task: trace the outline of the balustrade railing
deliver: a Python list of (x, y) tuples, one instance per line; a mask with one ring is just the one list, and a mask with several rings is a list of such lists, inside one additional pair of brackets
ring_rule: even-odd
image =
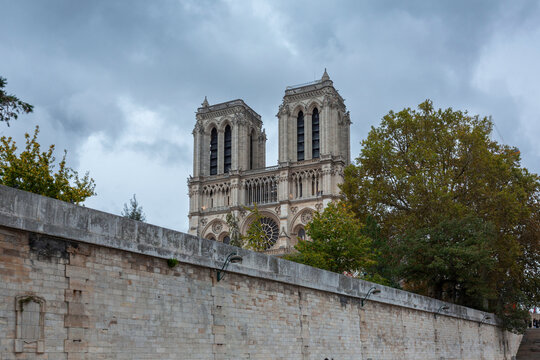
[(255, 203), (260, 204), (268, 203), (277, 202), (277, 198), (278, 176), (265, 176), (263, 177), (252, 178), (245, 180), (244, 184), (245, 194), (245, 198), (248, 205)]

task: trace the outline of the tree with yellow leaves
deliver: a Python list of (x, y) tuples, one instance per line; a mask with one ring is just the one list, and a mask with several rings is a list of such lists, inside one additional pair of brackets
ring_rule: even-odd
[(376, 251), (372, 245), (372, 239), (366, 235), (365, 226), (355, 215), (348, 205), (342, 202), (331, 202), (322, 213), (315, 213), (313, 220), (306, 227), (307, 233), (311, 239), (307, 240), (300, 239), (295, 247), (298, 252), (285, 256), (286, 259), (319, 268), (339, 273), (358, 273), (359, 277), (381, 283), (386, 283), (380, 275), (370, 272), (376, 264)]
[[(50, 145), (47, 151), (42, 151), (37, 139), (40, 127), (36, 126), (33, 136), (25, 133), (26, 144), (25, 149), (18, 156), (16, 143), (9, 137), (0, 137), (0, 184), (46, 196), (77, 204), (89, 197), (95, 195), (95, 182), (87, 173), (80, 179), (78, 173), (66, 165), (66, 157), (67, 151), (65, 151), (61, 161), (55, 166), (56, 159), (53, 154), (56, 145)], [(53, 171), (57, 165), (57, 172)]]

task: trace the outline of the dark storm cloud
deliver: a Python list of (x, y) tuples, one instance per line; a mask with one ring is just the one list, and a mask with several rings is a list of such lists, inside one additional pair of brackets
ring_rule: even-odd
[[(187, 226), (187, 202), (185, 179), (191, 172), (194, 113), (206, 94), (212, 104), (241, 97), (262, 116), (268, 134), (267, 165), (275, 165), (277, 158), (277, 122), (275, 116), (286, 86), (318, 79), (326, 66), (337, 88), (344, 97), (353, 121), (351, 142), (353, 157), (360, 153), (359, 143), (388, 110), (415, 106), (427, 98), (433, 99), (436, 107), (451, 107), (485, 115), (492, 115), (501, 134), (493, 134), (496, 140), (520, 146), (526, 165), (536, 172), (540, 171), (540, 151), (535, 142), (522, 134), (538, 129), (527, 120), (538, 108), (520, 88), (535, 94), (527, 75), (510, 76), (505, 66), (521, 69), (520, 52), (528, 51), (527, 42), (511, 45), (538, 29), (538, 2), (472, 1), (254, 1), (35, 1), (1, 2), (0, 45), (0, 74), (9, 80), (9, 90), (36, 107), (35, 114), (21, 118), (0, 132), (20, 138), (36, 124), (41, 126), (43, 143), (55, 143), (59, 149), (69, 149), (68, 161), (89, 171), (96, 178), (99, 196), (89, 201), (89, 205), (117, 213), (134, 191), (147, 211), (149, 221), (181, 229)], [(539, 38), (529, 37), (530, 47), (535, 47)], [(514, 58), (504, 52), (513, 45)], [(528, 54), (534, 59), (540, 59), (540, 53)]]

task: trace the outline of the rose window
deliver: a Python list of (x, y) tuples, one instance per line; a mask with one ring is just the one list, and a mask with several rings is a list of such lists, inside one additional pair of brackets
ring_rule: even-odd
[(266, 217), (264, 217), (260, 219), (261, 226), (263, 230), (266, 235), (265, 243), (266, 249), (268, 249), (272, 247), (276, 242), (279, 234), (279, 228), (275, 221), (270, 218)]

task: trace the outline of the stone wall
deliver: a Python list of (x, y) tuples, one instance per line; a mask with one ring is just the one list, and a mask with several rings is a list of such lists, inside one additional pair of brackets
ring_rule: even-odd
[[(485, 321), (485, 313), (378, 285), (382, 293), (372, 296), (362, 308), (361, 299), (373, 284), (184, 234), (0, 186), (0, 359), (333, 359), (510, 359), (516, 353), (520, 337), (500, 330), (493, 315)], [(230, 252), (237, 250), (243, 257), (243, 264), (232, 264), (224, 279), (217, 282), (216, 271)], [(165, 260), (173, 257), (180, 260), (179, 265), (171, 269)], [(443, 304), (450, 307), (444, 314), (434, 315)]]

